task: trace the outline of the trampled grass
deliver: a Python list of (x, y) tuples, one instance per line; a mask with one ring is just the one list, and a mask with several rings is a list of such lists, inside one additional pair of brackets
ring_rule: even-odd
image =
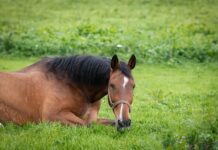
[[(32, 125), (18, 126), (11, 124), (6, 124), (4, 128), (0, 128), (0, 149), (77, 149), (152, 149), (218, 149), (218, 115), (217, 111), (218, 105), (218, 67), (217, 63), (201, 64), (186, 63), (182, 65), (161, 65), (139, 64), (133, 72), (136, 82), (136, 87), (134, 95), (134, 100), (132, 114), (132, 127), (128, 130), (122, 133), (117, 132), (115, 128), (95, 124), (90, 127), (67, 127), (56, 124), (49, 124), (45, 123), (37, 125)], [(33, 63), (37, 59), (24, 59), (8, 58), (0, 58), (0, 71), (11, 71), (19, 69), (29, 64)], [(113, 113), (104, 98), (100, 116), (114, 118)]]

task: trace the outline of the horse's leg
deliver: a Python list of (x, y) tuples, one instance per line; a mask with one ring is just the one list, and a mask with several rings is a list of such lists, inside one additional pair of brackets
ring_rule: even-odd
[(97, 123), (105, 125), (110, 125), (114, 126), (115, 124), (115, 120), (108, 119), (100, 118), (97, 120)]
[(55, 121), (62, 123), (60, 124), (69, 125), (87, 125), (86, 121), (85, 121), (82, 119), (76, 116), (76, 115), (69, 111), (65, 111), (61, 112), (57, 113), (59, 114), (53, 115), (47, 115), (43, 116), (43, 121), (52, 121), (50, 122)]
[(58, 114), (60, 115), (57, 116), (58, 122), (59, 120), (62, 124), (71, 125), (87, 125), (86, 121), (76, 116), (76, 115), (69, 111), (67, 111), (69, 112), (65, 111)]
[(108, 119), (96, 118), (98, 117), (98, 113), (100, 109), (101, 101), (99, 101), (101, 100), (97, 101), (91, 105), (91, 107), (89, 109), (89, 113), (87, 119), (87, 123), (90, 124), (93, 122), (94, 122), (105, 125), (115, 125), (115, 121), (113, 120)]
[(87, 117), (86, 120), (87, 123), (90, 124), (97, 121), (98, 114), (100, 107), (101, 103), (100, 99), (99, 101), (97, 101), (92, 104), (91, 105), (88, 111), (88, 113), (86, 117)]
[(61, 103), (61, 101), (50, 98), (44, 101), (44, 105), (42, 109), (42, 121), (56, 122), (60, 122), (61, 124), (68, 125), (86, 125), (86, 121), (82, 119), (73, 113), (69, 107), (69, 109), (65, 108), (65, 104)]

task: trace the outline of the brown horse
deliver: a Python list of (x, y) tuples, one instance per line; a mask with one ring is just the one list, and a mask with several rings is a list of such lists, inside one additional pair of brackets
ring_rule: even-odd
[[(116, 125), (117, 129), (121, 130), (131, 125), (131, 121), (129, 115), (133, 98), (133, 91), (135, 84), (130, 71), (135, 67), (136, 62), (136, 58), (133, 54), (128, 63), (120, 62), (115, 54), (112, 59), (100, 58), (92, 56), (77, 56), (50, 58), (45, 58), (39, 61), (34, 64), (14, 73), (0, 73), (0, 123), (12, 122), (21, 125), (30, 122), (37, 123), (45, 121), (57, 121), (67, 125), (88, 125), (93, 122), (104, 124)], [(98, 119), (97, 116), (100, 108), (101, 98), (108, 94), (109, 105), (111, 106), (116, 117), (116, 120), (102, 119)]]

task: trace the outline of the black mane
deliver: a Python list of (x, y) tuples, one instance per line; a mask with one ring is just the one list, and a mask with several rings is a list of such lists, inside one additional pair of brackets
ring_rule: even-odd
[[(63, 57), (51, 58), (46, 64), (46, 66), (48, 71), (53, 73), (59, 79), (68, 78), (70, 82), (76, 83), (79, 84), (92, 85), (90, 86), (99, 85), (104, 85), (108, 84), (109, 80), (111, 66), (110, 68), (110, 59), (105, 58), (101, 57), (87, 56), (80, 56), (76, 55), (78, 56), (71, 56)], [(120, 62), (120, 69), (123, 74), (128, 77), (131, 77), (131, 72), (129, 68), (124, 62)]]

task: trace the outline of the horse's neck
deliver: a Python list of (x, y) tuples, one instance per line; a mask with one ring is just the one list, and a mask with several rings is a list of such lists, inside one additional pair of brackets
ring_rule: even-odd
[(88, 87), (82, 88), (83, 91), (86, 96), (88, 101), (92, 103), (99, 100), (106, 95), (107, 95), (107, 85), (104, 85), (97, 87), (98, 86), (94, 87)]

